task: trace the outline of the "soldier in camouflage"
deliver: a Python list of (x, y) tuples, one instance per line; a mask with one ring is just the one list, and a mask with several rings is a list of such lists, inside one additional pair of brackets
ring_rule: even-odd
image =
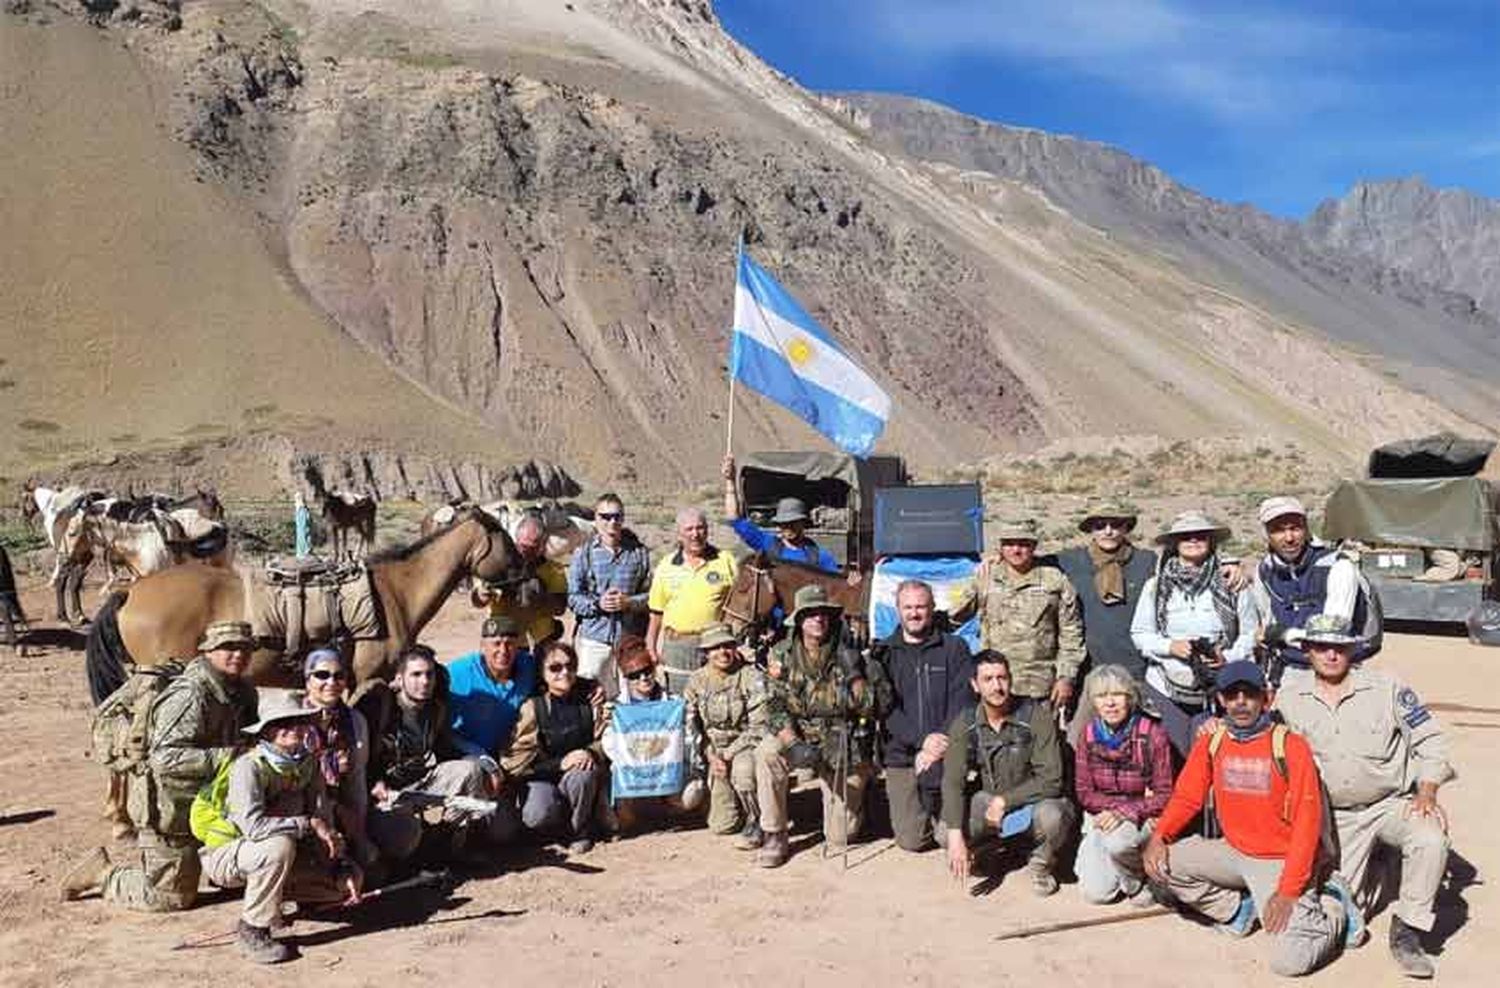
[(174, 911), (190, 908), (195, 900), (201, 872), (197, 843), (189, 831), (189, 812), (195, 794), (214, 777), (221, 764), (235, 755), (243, 727), (256, 719), (257, 692), (244, 678), (254, 644), (253, 632), (246, 622), (228, 621), (210, 624), (199, 644), (199, 654), (146, 711), (147, 756), (129, 785), (129, 812), (137, 832), (137, 853), (129, 863), (112, 864), (103, 847), (95, 848), (70, 871), (60, 886), (65, 902), (101, 888), (104, 899), (143, 911)]
[(793, 632), (773, 648), (769, 657), (768, 736), (756, 750), (756, 781), (764, 843), (756, 862), (763, 867), (779, 867), (789, 857), (786, 810), (790, 768), (811, 768), (822, 790), (824, 836), (831, 846), (841, 848), (862, 829), (865, 790), (873, 772), (870, 750), (857, 735), (873, 736), (877, 720), (889, 712), (892, 689), (879, 662), (866, 664), (858, 652), (841, 642), (841, 607), (831, 602), (822, 586), (810, 585), (798, 590), (788, 623)]
[(716, 834), (738, 833), (734, 846), (749, 851), (762, 846), (762, 836), (756, 792), (755, 750), (767, 733), (767, 688), (761, 671), (741, 659), (736, 639), (726, 624), (709, 625), (700, 636), (699, 646), (707, 662), (692, 675), (684, 692), (688, 732), (701, 738), (709, 779), (709, 829)]
[(985, 561), (976, 575), (975, 596), (982, 623), (982, 648), (997, 650), (1008, 658), (1012, 672), (1012, 692), (1017, 696), (1051, 703), (1055, 709), (1067, 707), (1074, 696), (1076, 677), (1084, 659), (1082, 624), (1077, 594), (1066, 575), (1053, 564), (1037, 562), (1035, 553), (1038, 537), (1034, 521), (1008, 522), (1001, 527), (999, 556)]

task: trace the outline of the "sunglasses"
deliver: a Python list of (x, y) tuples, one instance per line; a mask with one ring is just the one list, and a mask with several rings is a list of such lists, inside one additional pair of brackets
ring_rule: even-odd
[(1094, 522), (1091, 526), (1091, 530), (1097, 531), (1104, 530), (1125, 531), (1130, 527), (1127, 522), (1113, 519), (1101, 519)]
[(323, 681), (333, 680), (338, 681), (342, 681), (346, 680), (346, 673), (341, 670), (316, 669), (309, 673), (309, 677), (316, 680)]
[(625, 678), (630, 681), (638, 681), (652, 677), (654, 673), (654, 667), (647, 666), (629, 673), (625, 674)]
[(608, 522), (624, 520), (624, 514), (621, 510), (620, 512), (596, 512), (596, 518)]
[(573, 672), (575, 668), (571, 665), (565, 664), (549, 664), (545, 667), (545, 671), (550, 674), (565, 672)]

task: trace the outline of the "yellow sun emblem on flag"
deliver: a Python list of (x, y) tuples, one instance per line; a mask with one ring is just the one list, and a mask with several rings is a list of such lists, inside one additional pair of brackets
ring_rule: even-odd
[(814, 353), (812, 346), (805, 338), (799, 336), (786, 343), (785, 350), (787, 357), (792, 364), (799, 367), (805, 365), (813, 359)]

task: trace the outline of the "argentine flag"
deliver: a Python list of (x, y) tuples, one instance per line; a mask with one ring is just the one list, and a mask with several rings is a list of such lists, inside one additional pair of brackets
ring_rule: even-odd
[(680, 697), (663, 700), (620, 704), (614, 706), (611, 716), (611, 730), (605, 738), (606, 753), (611, 761), (611, 800), (673, 795), (680, 793), (686, 784), (685, 703)]
[(734, 310), (734, 328), (730, 367), (731, 376), (770, 399), (784, 405), (847, 452), (860, 457), (869, 456), (890, 415), (891, 400), (872, 378), (845, 355), (831, 337), (771, 275), (752, 261), (743, 251), (739, 255)]
[[(894, 633), (901, 626), (896, 604), (896, 591), (902, 580), (921, 579), (932, 588), (936, 609), (951, 613), (961, 605), (971, 588), (979, 563), (978, 558), (966, 556), (905, 556), (884, 558), (875, 565), (871, 578), (869, 593), (871, 638), (876, 640), (883, 639)], [(978, 652), (980, 643), (980, 620), (977, 614), (953, 631), (968, 645), (971, 652)]]

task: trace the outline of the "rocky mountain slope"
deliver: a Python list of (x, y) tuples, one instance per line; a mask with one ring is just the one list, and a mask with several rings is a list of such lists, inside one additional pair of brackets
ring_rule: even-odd
[[(1086, 434), (1268, 435), (1354, 458), (1370, 440), (1445, 427), (1473, 431), (1476, 409), (1417, 393), (1296, 310), (1214, 285), (1179, 258), (1101, 234), (1083, 206), (992, 174), (973, 175), (893, 150), (761, 62), (721, 30), (708, 3), (689, 0), (433, 0), (290, 0), (88, 4), (99, 30), (77, 38), (84, 4), (11, 0), (0, 22), (7, 53), (69, 42), (54, 71), (6, 77), (0, 105), (21, 127), (11, 160), (35, 163), (28, 178), (0, 185), (0, 216), (49, 228), (55, 253), (30, 261), (20, 289), (0, 288), (0, 343), (6, 351), (37, 332), (56, 345), (29, 358), (15, 393), (59, 428), (49, 447), (18, 423), (0, 422), (24, 458), (182, 442), (200, 422), (233, 443), (257, 435), (315, 450), (337, 443), (395, 456), (490, 455), (503, 464), (541, 456), (599, 483), (668, 487), (711, 475), (724, 443), (733, 244), (745, 242), (894, 394), (896, 414), (884, 446), (929, 467)], [(66, 123), (42, 104), (79, 84), (97, 121), (150, 146), (142, 159), (124, 135), (77, 153), (47, 154)], [(804, 425), (750, 394), (735, 414), (736, 446), (823, 444)], [(141, 313), (112, 323), (105, 315), (123, 297)], [(76, 210), (53, 209), (62, 189), (80, 198)], [(192, 153), (171, 158), (163, 133)]]
[(977, 119), (929, 101), (887, 94), (847, 93), (831, 98), (831, 105), (882, 145), (923, 160), (1021, 182), (1072, 215), (1133, 246), (1161, 254), (1199, 278), (1222, 286), (1354, 350), (1381, 357), (1402, 380), (1482, 419), (1493, 412), (1488, 383), (1500, 370), (1500, 205), (1457, 190), (1436, 191), (1419, 182), (1363, 183), (1338, 202), (1324, 203), (1306, 224), (1281, 220), (1251, 206), (1226, 204), (1196, 193), (1148, 163), (1100, 143)]

